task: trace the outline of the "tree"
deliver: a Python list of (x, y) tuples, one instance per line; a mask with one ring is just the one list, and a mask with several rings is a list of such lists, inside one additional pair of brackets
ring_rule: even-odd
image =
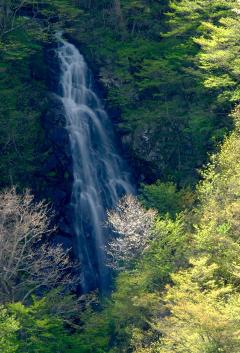
[[(59, 315), (59, 313), (54, 313), (49, 306), (47, 297), (44, 297), (39, 300), (35, 300), (29, 305), (24, 305), (21, 303), (14, 303), (8, 306), (8, 310), (15, 317), (19, 324), (17, 342), (17, 353), (51, 353), (55, 352), (59, 353), (82, 352), (78, 350), (79, 342), (77, 335), (74, 331), (78, 329), (78, 324), (74, 324), (74, 320), (66, 320), (67, 314), (63, 313)], [(61, 298), (56, 295), (55, 300), (61, 302), (65, 298)], [(79, 311), (75, 311), (76, 318), (79, 314)]]
[(240, 2), (238, 1), (232, 4), (231, 11), (227, 17), (223, 17), (220, 19), (218, 24), (214, 24), (207, 22), (203, 22), (204, 35), (197, 39), (196, 42), (200, 45), (202, 50), (199, 55), (200, 64), (205, 73), (204, 78), (204, 82), (205, 86), (218, 92), (220, 101), (228, 101), (239, 102), (240, 98), (239, 79), (240, 72), (239, 67), (239, 58), (240, 52), (238, 39), (240, 34)]
[(156, 211), (149, 209), (147, 212), (135, 196), (126, 196), (121, 199), (114, 210), (108, 212), (108, 224), (115, 234), (115, 238), (108, 242), (107, 253), (109, 257), (109, 265), (115, 269), (121, 269), (130, 266), (133, 260), (137, 258), (147, 249), (150, 240), (153, 234), (152, 232), (156, 215)]
[(152, 326), (155, 330), (155, 337), (160, 335), (160, 339), (153, 340), (150, 344), (135, 352), (148, 353), (159, 352), (163, 353), (186, 352), (192, 353), (211, 352), (238, 353), (240, 342), (239, 326), (240, 300), (239, 288), (240, 268), (239, 253), (240, 249), (239, 236), (240, 203), (239, 199), (240, 189), (240, 165), (239, 161), (240, 147), (240, 115), (238, 107), (233, 114), (235, 122), (235, 130), (226, 140), (218, 154), (212, 157), (212, 161), (203, 174), (204, 179), (198, 186), (199, 206), (195, 213), (193, 239), (192, 246), (193, 250), (189, 268), (172, 274), (173, 286), (167, 286), (165, 295), (160, 296), (165, 305), (165, 318), (160, 320), (158, 313), (152, 320)]
[(166, 311), (170, 313), (162, 320), (155, 319), (154, 327), (162, 336), (160, 340), (141, 352), (181, 353), (180, 352), (198, 353), (207, 352), (215, 353), (219, 352), (230, 353), (238, 353), (240, 342), (239, 328), (240, 320), (240, 294), (235, 292), (234, 288), (223, 283), (219, 284), (215, 279), (215, 275), (219, 267), (215, 264), (210, 265), (208, 257), (202, 257), (191, 261), (192, 268), (186, 271), (180, 272), (172, 276), (174, 283), (174, 287), (168, 287), (168, 290), (164, 298), (166, 306)]
[(17, 337), (17, 331), (19, 330), (20, 326), (19, 322), (18, 322), (14, 316), (9, 314), (7, 310), (7, 309), (2, 306), (0, 306), (0, 342), (1, 352), (4, 353), (16, 353), (18, 348)]
[(207, 254), (211, 256), (212, 262), (216, 263), (219, 268), (217, 272), (220, 280), (233, 284), (239, 280), (234, 276), (235, 271), (234, 268), (240, 266), (239, 253), (240, 249), (239, 236), (240, 225), (239, 227), (240, 207), (239, 197), (240, 189), (240, 165), (239, 161), (240, 145), (240, 132), (239, 128), (240, 116), (240, 111), (238, 106), (233, 114), (235, 125), (235, 130), (226, 140), (219, 153), (213, 156), (211, 163), (202, 174), (205, 180), (198, 185), (198, 195), (201, 206), (197, 212), (198, 221), (197, 230), (195, 235), (196, 247), (201, 254)]
[(169, 22), (171, 25), (171, 34), (178, 36), (183, 36), (187, 34), (189, 35), (193, 34), (193, 36), (202, 32), (203, 30), (201, 27), (202, 22), (207, 21), (212, 23), (216, 23), (222, 16), (226, 16), (231, 10), (231, 6), (235, 3), (235, 0), (170, 0), (170, 10), (168, 14), (169, 18)]
[(184, 188), (178, 191), (176, 186), (173, 182), (162, 183), (159, 179), (155, 184), (146, 185), (142, 184), (141, 191), (141, 199), (145, 207), (151, 207), (157, 209), (159, 213), (163, 215), (169, 213), (173, 218), (178, 213), (182, 211), (187, 208), (191, 207), (194, 201), (194, 196), (192, 191), (188, 188)]
[(121, 31), (121, 35), (122, 35), (126, 32), (126, 28), (125, 23), (123, 17), (121, 6), (121, 4), (120, 0), (113, 0), (113, 9), (116, 20), (117, 25), (119, 26), (119, 30)]
[[(77, 14), (82, 13), (77, 7), (72, 0), (68, 0), (62, 1), (55, 0), (51, 1), (47, 0), (42, 1), (36, 0), (0, 0), (0, 37), (14, 31), (20, 27), (27, 27), (32, 24), (32, 20), (38, 17), (44, 18), (45, 22), (43, 26), (39, 26), (38, 28), (40, 32), (47, 29), (51, 22), (57, 22), (64, 21), (70, 18), (75, 19)], [(24, 9), (28, 12), (29, 17), (24, 16)]]
[(19, 11), (27, 4), (25, 3), (29, 3), (29, 1), (25, 0), (1, 0), (0, 3), (0, 35), (3, 35), (15, 29), (15, 23), (18, 16)]
[(73, 265), (69, 257), (69, 251), (65, 252), (61, 245), (54, 246), (43, 240), (43, 236), (49, 234), (54, 230), (50, 228), (51, 217), (49, 213), (47, 205), (43, 202), (34, 203), (32, 195), (27, 191), (22, 195), (17, 195), (15, 188), (2, 192), (0, 199), (0, 298), (1, 302), (22, 300), (24, 302), (28, 299), (30, 295), (37, 291), (53, 288), (60, 285), (65, 285), (70, 286), (74, 284), (75, 278), (71, 276), (70, 271)]
[[(51, 353), (55, 352), (60, 353), (83, 353), (80, 344), (79, 334), (80, 326), (77, 325), (76, 318), (80, 313), (80, 307), (78, 304), (78, 298), (74, 295), (63, 294), (55, 290), (40, 298), (33, 297), (31, 304), (25, 305), (19, 302), (9, 304), (5, 306), (0, 306), (0, 343), (1, 353)], [(55, 302), (49, 301), (49, 295), (55, 297)], [(57, 305), (58, 309), (62, 306), (63, 312), (59, 310), (55, 311)], [(70, 306), (71, 310), (69, 311)]]

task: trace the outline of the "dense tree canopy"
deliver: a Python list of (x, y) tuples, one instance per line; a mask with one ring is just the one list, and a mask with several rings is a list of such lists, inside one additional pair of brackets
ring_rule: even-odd
[[(30, 1), (0, 0), (0, 187), (18, 186), (0, 193), (0, 351), (6, 353), (239, 353), (240, 341), (239, 321), (240, 313), (240, 243), (239, 239), (240, 219), (240, 113), (239, 66), (240, 4), (238, 0), (77, 0)], [(79, 296), (72, 292), (71, 284), (75, 279), (69, 269), (71, 262), (62, 248), (45, 244), (50, 222), (45, 202), (35, 201), (47, 195), (49, 184), (54, 185), (57, 172), (54, 168), (44, 176), (41, 167), (51, 155), (52, 148), (46, 141), (42, 117), (50, 110), (48, 71), (46, 52), (56, 44), (55, 32), (61, 30), (80, 47), (95, 75), (98, 87), (131, 163), (135, 170), (140, 187), (138, 197), (129, 196), (122, 199), (114, 210), (109, 210), (108, 221), (114, 236), (109, 242), (107, 249), (109, 264), (113, 269), (113, 280), (109, 295), (104, 297), (97, 293)], [(33, 188), (37, 198), (22, 190), (25, 186)], [(65, 169), (60, 177), (64, 184)]]

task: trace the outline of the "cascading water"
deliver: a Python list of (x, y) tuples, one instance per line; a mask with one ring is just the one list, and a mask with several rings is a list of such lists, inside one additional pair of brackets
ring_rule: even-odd
[(98, 97), (93, 90), (91, 74), (84, 59), (75, 46), (67, 42), (59, 35), (59, 46), (57, 51), (60, 62), (61, 71), (60, 88), (60, 98), (64, 106), (66, 118), (66, 128), (69, 134), (72, 152), (73, 168), (73, 180), (71, 204), (74, 236), (77, 240), (77, 252), (79, 256), (82, 268), (82, 288), (86, 291), (95, 287), (106, 289), (108, 282), (108, 271), (106, 265), (105, 253), (104, 249), (108, 232), (105, 225), (106, 210), (111, 208), (116, 204), (120, 197), (133, 191), (125, 164), (117, 152), (111, 122)]

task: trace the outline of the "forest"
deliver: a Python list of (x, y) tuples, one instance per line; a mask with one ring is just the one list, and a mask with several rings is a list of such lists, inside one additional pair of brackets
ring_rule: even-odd
[[(0, 352), (5, 353), (240, 353), (240, 93), (240, 0), (0, 0), (0, 337)], [(77, 177), (71, 142), (72, 126), (68, 125), (67, 94), (77, 97), (75, 109), (80, 107), (83, 120), (88, 114), (91, 124), (81, 136), (79, 145), (86, 154), (79, 157), (80, 170)], [(87, 184), (98, 186), (97, 193), (105, 200), (106, 216), (100, 237), (106, 233), (107, 240), (97, 242), (92, 234), (99, 232), (92, 220), (103, 223), (98, 205), (73, 210), (74, 191), (84, 199), (88, 191)], [(62, 83), (63, 79), (69, 84), (68, 65), (83, 69), (83, 76), (73, 73), (71, 92)], [(81, 218), (81, 231), (86, 233), (85, 237), (78, 233), (76, 215)], [(70, 60), (83, 60), (73, 47), (85, 58), (78, 67)], [(118, 153), (104, 145), (113, 141)], [(128, 190), (127, 183), (132, 184), (133, 193), (121, 192)], [(118, 195), (110, 202), (109, 190)], [(87, 151), (89, 135), (94, 140)], [(113, 175), (119, 184), (113, 187)], [(73, 188), (79, 182), (81, 190)], [(109, 138), (106, 143), (105, 130)]]

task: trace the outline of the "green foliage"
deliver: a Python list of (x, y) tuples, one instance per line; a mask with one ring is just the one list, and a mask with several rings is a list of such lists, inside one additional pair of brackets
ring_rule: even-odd
[[(194, 184), (198, 178), (196, 171), (207, 159), (207, 153), (215, 148), (231, 125), (226, 114), (230, 104), (216, 105), (215, 94), (209, 95), (203, 84), (203, 74), (199, 70), (196, 59), (200, 49), (193, 38), (206, 30), (201, 26), (202, 21), (216, 21), (222, 16), (227, 16), (231, 5), (228, 1), (198, 1), (194, 2), (185, 0), (173, 2), (165, 1), (106, 1), (100, 4), (96, 1), (89, 3), (83, 0), (78, 3), (85, 10), (80, 19), (81, 23), (80, 28), (74, 28), (72, 34), (75, 40), (79, 41), (83, 50), (93, 67), (99, 67), (98, 74), (106, 90), (106, 101), (124, 137), (140, 171), (147, 180), (172, 181), (182, 186)], [(121, 26), (116, 18), (114, 3), (120, 4)], [(91, 32), (91, 42), (87, 34)]]
[(205, 70), (205, 86), (218, 92), (219, 101), (231, 101), (238, 102), (240, 98), (239, 81), (239, 46), (238, 39), (240, 32), (239, 17), (240, 5), (239, 3), (235, 3), (229, 16), (220, 20), (218, 25), (211, 24), (207, 22), (203, 24), (204, 31), (205, 35), (195, 41), (201, 46), (202, 50), (199, 56), (202, 69)]
[(82, 326), (80, 331), (77, 336), (77, 341), (76, 345), (78, 350), (75, 352), (84, 353), (104, 353), (109, 351), (114, 352), (110, 350), (111, 336), (113, 332), (112, 318), (109, 310), (105, 310), (99, 311), (99, 307), (95, 305), (94, 308), (88, 307), (81, 316)]
[(168, 308), (171, 312), (171, 316), (166, 318), (157, 324), (157, 329), (162, 332), (163, 336), (160, 343), (154, 345), (150, 350), (146, 350), (146, 352), (162, 352), (167, 353), (188, 351), (193, 353), (208, 352), (224, 352), (228, 353), (233, 352), (239, 352), (240, 337), (239, 334), (239, 323), (240, 295), (232, 287), (223, 284), (219, 286), (215, 279), (215, 274), (218, 268), (215, 264), (209, 265), (207, 257), (192, 261), (193, 268), (187, 271), (179, 273), (173, 276), (174, 283), (174, 287), (169, 289), (165, 298)]
[[(216, 353), (220, 351), (226, 353), (239, 352), (239, 319), (240, 305), (239, 284), (240, 272), (239, 253), (239, 214), (240, 210), (239, 197), (240, 188), (239, 137), (239, 108), (234, 112), (235, 132), (227, 138), (219, 153), (212, 157), (211, 163), (202, 174), (204, 179), (198, 186), (199, 205), (195, 211), (184, 218), (170, 219), (159, 219), (156, 223), (155, 235), (149, 247), (137, 262), (133, 270), (120, 273), (117, 278), (115, 291), (103, 310), (90, 315), (90, 322), (101, 322), (100, 328), (105, 327), (104, 336), (107, 344), (102, 348), (104, 352), (164, 353), (183, 352), (196, 353), (207, 352)], [(169, 194), (176, 198), (176, 190), (174, 184), (158, 184), (150, 187), (153, 197), (150, 203), (157, 202), (156, 189), (160, 188), (163, 194), (167, 188)], [(94, 336), (103, 335), (99, 326), (95, 326)], [(89, 331), (85, 330), (83, 335), (83, 339), (89, 338)], [(144, 193), (150, 195), (144, 186)]]
[[(202, 174), (203, 181), (198, 185), (198, 207), (187, 213), (195, 198), (187, 186), (196, 183), (198, 176), (196, 171), (207, 159), (207, 154), (221, 142), (232, 124), (227, 115), (234, 102), (239, 102), (239, 5), (237, 1), (215, 0), (185, 0), (161, 1), (135, 0), (73, 1), (55, 0), (41, 2), (37, 12), (39, 20), (22, 16), (20, 10), (11, 29), (9, 18), (0, 37), (0, 148), (1, 186), (13, 183), (30, 186), (46, 154), (37, 147), (44, 145), (40, 117), (47, 107), (44, 64), (42, 49), (45, 43), (52, 38), (52, 33), (63, 26), (70, 35), (81, 44), (83, 52), (98, 76), (105, 90), (107, 104), (139, 169), (147, 180), (156, 182), (150, 185), (141, 185), (141, 199), (145, 206), (156, 208), (162, 216), (156, 222), (154, 235), (149, 247), (136, 262), (133, 269), (119, 274), (116, 278), (112, 295), (101, 303), (86, 307), (79, 320), (77, 313), (66, 314), (72, 307), (72, 297), (61, 298), (58, 293), (50, 294), (40, 300), (35, 300), (26, 307), (20, 303), (14, 304), (9, 308), (0, 308), (0, 341), (4, 353), (175, 353), (239, 353), (239, 329), (240, 305), (239, 292), (240, 264), (239, 260), (240, 178), (239, 108), (234, 112), (235, 130), (226, 140), (219, 153), (212, 157), (211, 163)], [(34, 62), (43, 69), (40, 80), (34, 68)], [(184, 209), (184, 216), (176, 216)]]
[(73, 23), (81, 11), (75, 7), (72, 0), (66, 1), (59, 0), (38, 2), (9, 0), (0, 4), (0, 105), (0, 149), (1, 153), (0, 162), (1, 174), (0, 187), (16, 184), (21, 187), (31, 187), (43, 190), (45, 184), (44, 180), (37, 179), (42, 163), (47, 159), (48, 153), (44, 140), (44, 133), (41, 123), (41, 118), (48, 106), (47, 91), (47, 70), (44, 55), (44, 46), (52, 39), (54, 32), (69, 21)]
[[(70, 313), (67, 309), (76, 307), (76, 296), (72, 296), (67, 294), (63, 295), (60, 290), (56, 290), (39, 300), (33, 299), (31, 305), (25, 306), (21, 303), (10, 304), (5, 308), (0, 306), (0, 338), (1, 352), (6, 353), (51, 353), (55, 352), (62, 353), (83, 353), (79, 339), (80, 326), (74, 323), (74, 318), (79, 312)], [(57, 303), (51, 302), (53, 295)]]
[(31, 180), (39, 164), (42, 157), (39, 150), (39, 145), (43, 144), (43, 133), (40, 121), (41, 112), (43, 112), (47, 101), (44, 97), (43, 91), (45, 87), (39, 82), (32, 80), (31, 73), (29, 70), (29, 66), (33, 59), (41, 58), (41, 52), (30, 58), (25, 58), (23, 63), (22, 58), (14, 62), (4, 60), (2, 64), (4, 68), (0, 74), (0, 120), (1, 124), (0, 133), (0, 144), (1, 152), (0, 165), (2, 170), (0, 184), (2, 187), (13, 183), (27, 186), (32, 185)]
[[(223, 277), (225, 281), (229, 281), (235, 284), (236, 280), (234, 273), (234, 268), (239, 266), (239, 242), (238, 238), (239, 226), (238, 217), (240, 210), (238, 196), (240, 191), (239, 176), (240, 172), (239, 157), (240, 148), (239, 139), (239, 131), (237, 127), (235, 132), (227, 139), (218, 155), (214, 157), (211, 166), (204, 172), (205, 181), (199, 187), (200, 199), (203, 205), (203, 209), (198, 213), (201, 220), (196, 237), (197, 245), (201, 252), (211, 254), (212, 261), (218, 265), (219, 269), (219, 276)], [(239, 119), (239, 109), (234, 114), (237, 126)]]
[(1, 352), (4, 353), (17, 353), (18, 345), (17, 336), (17, 332), (19, 329), (19, 323), (14, 316), (9, 314), (7, 310), (7, 309), (2, 306), (0, 306), (0, 342)]
[(174, 34), (177, 36), (181, 36), (187, 33), (189, 36), (198, 34), (202, 32), (201, 26), (203, 21), (208, 21), (212, 23), (216, 23), (222, 16), (226, 16), (231, 10), (231, 6), (235, 4), (235, 0), (192, 0), (170, 0), (170, 10), (168, 14), (171, 26), (171, 30), (169, 34)]
[(19, 303), (11, 305), (11, 309), (19, 321), (20, 323), (20, 335), (18, 352), (24, 352), (33, 353), (37, 352), (41, 353), (64, 352), (71, 352), (72, 345), (71, 344), (72, 340), (66, 329), (65, 330), (63, 321), (58, 317), (49, 315), (43, 312), (41, 303), (36, 302), (28, 308)]
[(183, 225), (183, 219), (180, 218), (175, 221), (168, 219), (159, 219), (156, 224), (154, 240), (138, 262), (133, 270), (120, 273), (116, 280), (115, 289), (110, 299), (102, 303), (102, 308), (94, 311), (89, 310), (84, 313), (81, 318), (84, 324), (82, 333), (80, 339), (84, 353), (105, 352), (113, 353), (128, 352), (142, 340), (145, 342), (151, 342), (155, 336), (154, 330), (152, 329), (151, 320), (154, 315), (161, 315), (161, 306), (159, 300), (159, 294), (164, 288), (165, 284), (170, 281), (170, 273), (175, 271), (176, 268), (185, 267), (188, 250), (188, 237)]
[(178, 213), (186, 208), (191, 206), (193, 204), (194, 198), (193, 192), (189, 189), (182, 189), (178, 192), (176, 185), (170, 182), (166, 183), (162, 183), (159, 179), (156, 183), (149, 185), (142, 185), (140, 199), (147, 208), (154, 208), (158, 210), (160, 214), (164, 214), (168, 213), (174, 217)]
[[(42, 135), (39, 119), (44, 107), (39, 102), (44, 102), (44, 87), (39, 82), (30, 82), (32, 73), (29, 65), (41, 51), (44, 43), (52, 39), (52, 33), (62, 27), (79, 43), (91, 66), (98, 67), (98, 75), (106, 90), (106, 99), (108, 107), (115, 118), (138, 168), (148, 182), (159, 179), (164, 182), (173, 182), (182, 187), (196, 182), (198, 175), (196, 171), (207, 159), (207, 153), (215, 148), (231, 125), (225, 113), (230, 106), (226, 99), (217, 107), (215, 97), (219, 92), (209, 95), (202, 81), (212, 80), (212, 75), (205, 80), (205, 74), (198, 69), (197, 58), (200, 48), (193, 38), (205, 35), (208, 30), (202, 24), (203, 20), (214, 26), (221, 17), (227, 18), (231, 12), (232, 2), (220, 1), (197, 1), (193, 3), (188, 0), (174, 1), (149, 1), (143, 0), (99, 1), (47, 0), (38, 4), (26, 1), (21, 11), (17, 11), (13, 26), (1, 37), (0, 44), (1, 49), (0, 87), (3, 104), (1, 114), (2, 120), (11, 113), (10, 126), (16, 126), (16, 122), (28, 117), (29, 123), (20, 125), (29, 132), (24, 142), (18, 141), (19, 135), (16, 131), (17, 138), (7, 138), (4, 126), (2, 147), (5, 158), (1, 164), (8, 165), (3, 177), (3, 186), (11, 180), (22, 184), (22, 177), (17, 170), (25, 169), (31, 180), (44, 156), (41, 152), (30, 150), (43, 143), (36, 143), (37, 136)], [(27, 106), (20, 111), (14, 99), (22, 93), (21, 86), (28, 83), (24, 97)], [(221, 77), (221, 83), (229, 86), (224, 92), (225, 97), (236, 82), (225, 75)], [(22, 5), (19, 2), (9, 1), (12, 15), (14, 6)], [(23, 16), (25, 10), (35, 16)], [(12, 87), (10, 92), (6, 82), (12, 82)], [(20, 149), (23, 158), (18, 162)], [(226, 42), (231, 34), (225, 34)], [(10, 108), (4, 107), (7, 101)], [(24, 61), (25, 69), (21, 67)]]
[[(0, 71), (0, 120), (1, 124), (0, 133), (0, 142), (1, 156), (0, 161), (1, 171), (1, 176), (0, 183), (1, 187), (11, 184), (18, 184), (26, 186), (32, 185), (31, 181), (37, 169), (42, 157), (38, 147), (39, 145), (43, 144), (43, 133), (40, 121), (40, 117), (45, 108), (45, 105), (47, 101), (44, 95), (45, 86), (43, 81), (33, 80), (34, 62), (40, 61), (44, 71), (44, 63), (42, 49), (40, 42), (41, 34), (41, 29), (38, 23), (34, 23), (29, 19), (25, 19), (20, 17), (16, 19), (16, 28), (5, 34), (0, 41), (1, 52), (0, 59), (2, 69)], [(26, 27), (24, 27), (26, 21)]]
[[(227, 138), (219, 153), (212, 158), (212, 162), (203, 173), (204, 180), (200, 184), (198, 190), (200, 204), (191, 220), (194, 225), (191, 236), (187, 239), (191, 241), (192, 250), (188, 249), (188, 254), (192, 253), (189, 262), (189, 268), (176, 272), (170, 268), (171, 276), (173, 282), (172, 286), (167, 285), (166, 292), (160, 293), (159, 298), (160, 306), (157, 312), (152, 311), (151, 324), (152, 333), (150, 341), (144, 340), (144, 333), (138, 335), (133, 352), (150, 353), (157, 352), (170, 353), (188, 352), (193, 353), (208, 352), (215, 353), (220, 351), (226, 353), (239, 352), (240, 337), (239, 332), (239, 315), (240, 305), (239, 282), (240, 275), (239, 250), (239, 214), (240, 210), (239, 195), (240, 190), (239, 177), (240, 166), (239, 159), (239, 108), (234, 114), (236, 128), (234, 133)], [(150, 256), (148, 263), (155, 267), (157, 262)], [(167, 258), (162, 262), (167, 265)], [(183, 244), (187, 244), (185, 239)]]

